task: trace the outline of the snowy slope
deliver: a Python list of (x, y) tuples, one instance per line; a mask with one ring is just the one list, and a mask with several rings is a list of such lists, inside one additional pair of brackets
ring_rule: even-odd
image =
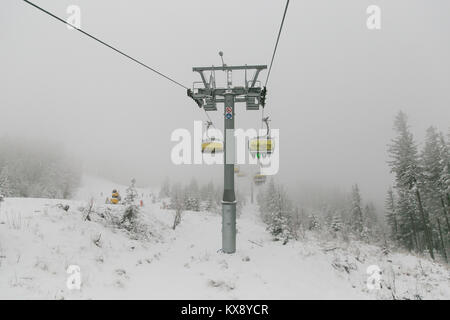
[[(221, 244), (221, 219), (217, 214), (201, 212), (185, 212), (177, 230), (172, 230), (173, 214), (172, 210), (162, 210), (159, 203), (151, 204), (146, 195), (152, 190), (140, 190), (144, 195), (143, 215), (152, 233), (150, 240), (133, 240), (127, 232), (105, 224), (103, 219), (93, 213), (91, 221), (85, 221), (79, 207), (85, 206), (90, 198), (95, 197), (94, 210), (100, 212), (105, 209), (104, 199), (115, 186), (109, 182), (92, 179), (85, 180), (88, 186), (79, 191), (76, 201), (8, 198), (0, 207), (0, 298), (84, 299), (317, 299), (356, 299), (393, 298), (393, 291), (396, 298), (427, 298), (450, 299), (448, 268), (414, 256), (399, 253), (383, 256), (379, 248), (358, 243), (348, 244), (322, 241), (314, 234), (307, 234), (304, 239), (284, 245), (272, 241), (258, 217), (256, 207), (247, 206), (238, 220), (238, 252), (233, 255), (225, 255), (219, 251)], [(392, 289), (368, 290), (366, 284), (366, 268), (375, 263), (383, 270), (383, 281)], [(66, 270), (69, 265), (80, 265), (82, 281), (81, 290), (70, 290), (66, 287), (67, 275)], [(69, 212), (56, 207), (57, 203), (70, 204)]]

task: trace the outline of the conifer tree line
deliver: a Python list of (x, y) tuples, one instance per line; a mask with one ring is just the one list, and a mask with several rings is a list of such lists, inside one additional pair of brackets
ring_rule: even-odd
[(292, 240), (298, 240), (308, 230), (321, 232), (325, 234), (330, 235), (334, 238), (340, 238), (347, 241), (351, 239), (375, 243), (376, 242), (381, 242), (383, 238), (383, 226), (378, 217), (374, 204), (370, 202), (365, 203), (362, 198), (358, 184), (352, 186), (351, 192), (342, 195), (339, 201), (332, 202), (325, 198), (322, 205), (306, 207), (300, 207), (295, 203), (286, 188), (275, 183), (274, 179), (270, 179), (267, 185), (258, 192), (257, 201), (262, 219), (267, 225), (267, 228), (275, 241), (281, 241), (285, 244)]
[(411, 251), (429, 254), (433, 260), (438, 253), (444, 260), (448, 261), (450, 242), (449, 232), (450, 202), (450, 135), (445, 135), (432, 126), (427, 129), (425, 140), (420, 150), (411, 132), (408, 123), (407, 115), (400, 111), (396, 117), (394, 123), (395, 136), (388, 148), (390, 159), (388, 163), (394, 176), (393, 186), (387, 191), (386, 204), (386, 218), (390, 231), (390, 238), (397, 244)]
[[(168, 200), (168, 208), (180, 211), (207, 211), (214, 212), (219, 211), (221, 204), (223, 192), (222, 188), (217, 186), (211, 181), (205, 184), (199, 184), (194, 177), (187, 185), (177, 182), (171, 184), (169, 179), (166, 178), (161, 187), (159, 194), (159, 198), (164, 201), (164, 199)], [(237, 209), (240, 211), (244, 205), (246, 200), (244, 196), (237, 192), (236, 196), (239, 200)]]
[(38, 140), (31, 140), (15, 138), (3, 137), (0, 140), (0, 194), (6, 197), (32, 197), (55, 198), (70, 198), (79, 185), (81, 177), (81, 165), (66, 155), (62, 148), (56, 145)]
[(379, 215), (374, 204), (370, 202), (363, 202), (358, 184), (353, 185), (350, 193), (346, 195), (334, 195), (328, 198), (321, 195), (315, 196), (314, 205), (308, 206), (300, 200), (296, 204), (303, 205), (303, 208), (296, 207), (284, 188), (276, 184), (273, 179), (259, 191), (257, 199), (261, 214), (275, 240), (280, 240), (286, 243), (291, 239), (296, 239), (306, 230), (320, 230), (347, 240), (353, 239), (386, 245), (388, 240), (391, 245), (402, 247), (414, 252), (428, 254), (434, 260), (438, 254), (443, 260), (448, 262), (450, 242), (450, 133), (446, 136), (432, 126), (427, 129), (424, 143), (420, 149), (410, 130), (406, 114), (399, 112), (394, 121), (395, 137), (388, 146), (389, 162), (390, 169), (394, 176), (394, 182), (387, 192), (385, 204), (385, 216)]

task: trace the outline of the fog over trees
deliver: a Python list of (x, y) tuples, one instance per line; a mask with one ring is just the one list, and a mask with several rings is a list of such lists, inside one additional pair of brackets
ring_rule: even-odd
[(9, 197), (26, 197), (59, 198), (63, 199), (70, 198), (78, 186), (81, 178), (82, 170), (81, 164), (66, 154), (62, 146), (53, 144), (42, 140), (34, 139), (23, 139), (7, 137), (0, 137), (0, 193)]

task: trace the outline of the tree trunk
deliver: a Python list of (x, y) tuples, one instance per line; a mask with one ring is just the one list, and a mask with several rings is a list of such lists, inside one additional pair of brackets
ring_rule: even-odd
[(440, 238), (440, 240), (442, 248), (442, 253), (444, 257), (446, 262), (448, 263), (447, 253), (446, 252), (446, 248), (444, 242), (441, 227), (440, 220), (441, 219), (437, 218), (438, 229)]
[(390, 196), (390, 200), (392, 204), (392, 213), (394, 225), (394, 241), (397, 241), (398, 237), (398, 227), (397, 216), (395, 206), (394, 198), (393, 193), (390, 193), (389, 196)]
[(434, 259), (433, 245), (430, 230), (429, 223), (422, 204), (420, 193), (416, 185), (416, 195), (418, 202), (420, 215), (421, 215), (422, 222), (424, 226), (425, 240), (427, 242), (427, 246), (431, 257), (434, 261), (435, 257)]
[(396, 241), (398, 237), (398, 229), (397, 220), (396, 213), (397, 212), (393, 211), (394, 227), (395, 234), (394, 239)]
[(408, 214), (410, 218), (412, 226), (412, 230), (413, 234), (412, 236), (413, 240), (412, 245), (413, 243), (413, 248), (414, 246), (417, 250), (419, 247), (419, 245), (417, 235), (415, 220), (412, 214), (409, 211), (409, 214)]
[(440, 197), (442, 206), (443, 206), (444, 213), (444, 217), (446, 222), (447, 228), (447, 232), (450, 232), (450, 226), (449, 222), (448, 215), (447, 211), (450, 211), (450, 198), (449, 194), (447, 194), (447, 198), (448, 202), (447, 208), (446, 208), (444, 200), (442, 196)]
[(177, 226), (178, 226), (181, 221), (181, 211), (177, 210), (176, 209), (176, 214), (175, 214), (173, 226), (173, 230), (175, 230)]
[(360, 232), (362, 232), (364, 229), (364, 224), (363, 213), (361, 208), (359, 208), (359, 212), (360, 226), (360, 230), (361, 228)]

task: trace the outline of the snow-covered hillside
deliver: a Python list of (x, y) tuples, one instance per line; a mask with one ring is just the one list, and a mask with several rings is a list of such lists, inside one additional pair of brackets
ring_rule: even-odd
[[(54, 299), (372, 299), (405, 299), (450, 299), (450, 273), (447, 267), (411, 255), (400, 253), (383, 254), (380, 248), (360, 243), (326, 242), (313, 233), (307, 233), (300, 241), (292, 241), (285, 245), (273, 241), (260, 220), (255, 206), (246, 206), (238, 220), (238, 252), (232, 256), (221, 253), (221, 217), (215, 213), (197, 212), (185, 212), (177, 229), (172, 231), (173, 211), (161, 209), (161, 203), (152, 203), (148, 197), (152, 190), (140, 189), (144, 204), (142, 215), (151, 235), (148, 239), (133, 238), (125, 229), (116, 229), (95, 213), (91, 214), (92, 221), (85, 221), (82, 210), (93, 197), (95, 212), (101, 212), (114, 205), (105, 205), (105, 199), (114, 187), (124, 191), (125, 187), (91, 178), (85, 180), (86, 186), (80, 190), (75, 200), (62, 200), (7, 198), (0, 206), (0, 299), (26, 299), (31, 298)], [(69, 275), (66, 271), (69, 265), (80, 266), (82, 284), (80, 290), (68, 290), (66, 283)], [(377, 265), (382, 271), (381, 279), (382, 289), (367, 289), (367, 267)], [(67, 212), (59, 207), (58, 203), (71, 205)]]

